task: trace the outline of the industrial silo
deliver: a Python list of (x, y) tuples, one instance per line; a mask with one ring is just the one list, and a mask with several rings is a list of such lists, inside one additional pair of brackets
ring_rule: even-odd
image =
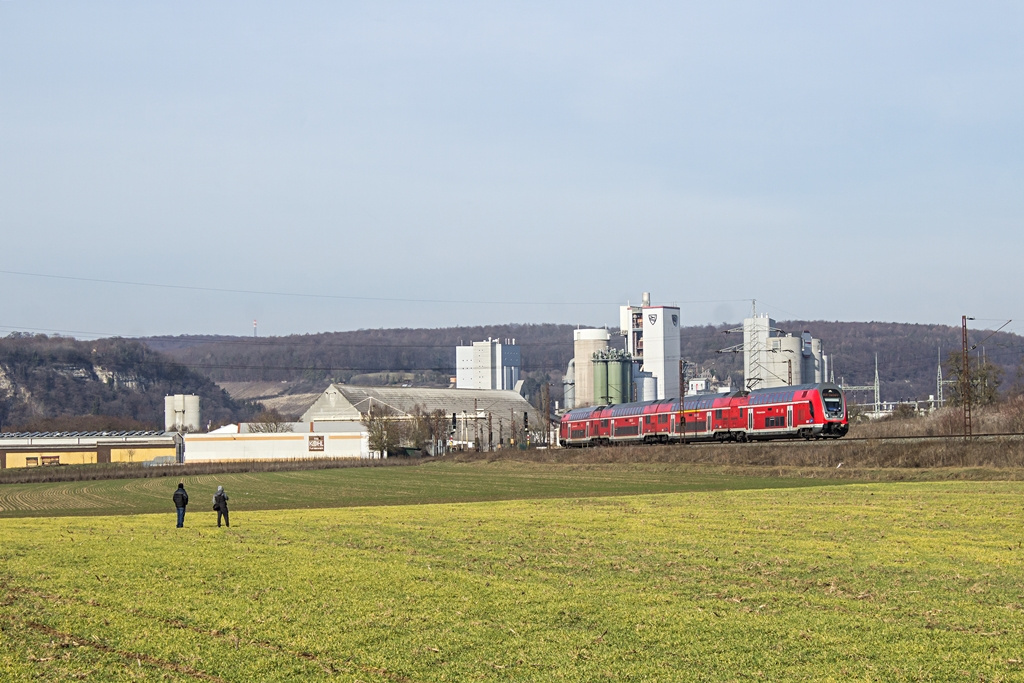
[(200, 404), (199, 397), (195, 395), (172, 395), (165, 397), (165, 431), (200, 431)]
[(603, 354), (595, 353), (592, 360), (593, 366), (593, 387), (594, 405), (606, 405), (610, 403), (609, 390), (609, 373), (608, 360)]
[(606, 329), (576, 329), (574, 334), (575, 384), (575, 407), (581, 407), (591, 405), (596, 394), (592, 385), (594, 374), (592, 364), (592, 360), (594, 352), (607, 350), (610, 334)]
[(638, 401), (652, 401), (657, 399), (657, 379), (651, 372), (639, 372), (635, 378), (636, 384), (636, 393)]
[(568, 410), (576, 407), (575, 398), (575, 384), (576, 380), (575, 363), (575, 359), (571, 359), (568, 364), (566, 374), (563, 378), (563, 397), (564, 407)]
[(619, 350), (605, 350), (594, 353), (592, 360), (594, 387), (594, 402), (598, 405), (605, 405), (625, 403), (630, 401), (632, 397), (632, 360), (629, 354)]
[(607, 362), (607, 370), (609, 403), (616, 404), (630, 402), (632, 391), (632, 360), (627, 357), (610, 358)]

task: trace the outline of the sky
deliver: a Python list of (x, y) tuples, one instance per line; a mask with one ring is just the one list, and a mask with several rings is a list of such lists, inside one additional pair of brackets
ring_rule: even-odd
[(359, 329), (529, 323), (618, 324), (618, 307), (650, 291), (654, 305), (680, 305), (683, 325), (737, 323), (755, 309), (781, 319), (957, 324), (969, 314), (979, 326), (1023, 333), (1024, 182), (1024, 4), (1017, 2), (469, 2), (63, 2), (0, 0), (0, 335), (20, 330), (79, 337), (226, 334), (266, 336)]

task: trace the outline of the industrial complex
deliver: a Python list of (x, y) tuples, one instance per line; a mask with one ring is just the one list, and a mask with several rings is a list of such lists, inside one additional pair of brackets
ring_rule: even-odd
[[(668, 401), (683, 396), (731, 394), (733, 388), (708, 375), (687, 378), (681, 352), (681, 319), (679, 306), (652, 304), (650, 294), (643, 293), (640, 305), (620, 305), (618, 337), (613, 345), (613, 332), (605, 328), (584, 328), (573, 330), (573, 355), (563, 378), (563, 404), (551, 406), (547, 416), (522, 397), (522, 354), (514, 339), (488, 339), (457, 346), (454, 388), (378, 387), (332, 384), (311, 402), (297, 421), (278, 424), (234, 424), (203, 432), (198, 396), (176, 395), (165, 398), (165, 428), (164, 432), (0, 434), (0, 468), (98, 463), (139, 462), (154, 464), (284, 459), (388, 457), (388, 453), (373, 450), (371, 433), (374, 416), (399, 425), (421, 424), (429, 418), (432, 426), (430, 440), (417, 439), (417, 448), (430, 456), (456, 449), (490, 450), (533, 443), (558, 443), (553, 431), (560, 415), (574, 409), (642, 402)], [(780, 330), (769, 316), (753, 312), (740, 327), (728, 332), (743, 334), (743, 341), (721, 352), (743, 353), (744, 391), (818, 384), (829, 380), (828, 358), (819, 339), (806, 332), (796, 335)]]

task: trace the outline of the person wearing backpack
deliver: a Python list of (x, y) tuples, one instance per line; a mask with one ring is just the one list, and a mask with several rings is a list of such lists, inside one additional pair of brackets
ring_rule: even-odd
[(182, 529), (187, 505), (189, 499), (183, 483), (179, 483), (177, 489), (173, 494), (172, 499), (176, 507), (177, 515), (177, 527)]
[(217, 513), (217, 526), (220, 527), (222, 518), (225, 526), (230, 527), (228, 509), (228, 496), (224, 491), (223, 486), (218, 486), (217, 491), (213, 497), (213, 508)]

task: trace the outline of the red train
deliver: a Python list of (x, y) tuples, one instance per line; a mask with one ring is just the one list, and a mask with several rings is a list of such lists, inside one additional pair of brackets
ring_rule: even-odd
[(706, 441), (749, 441), (788, 438), (840, 438), (846, 434), (849, 426), (844, 393), (838, 385), (823, 383), (737, 392), (729, 394), (686, 396), (681, 407), (679, 398), (573, 409), (561, 418), (559, 442), (564, 447), (576, 447), (617, 443), (656, 443)]

